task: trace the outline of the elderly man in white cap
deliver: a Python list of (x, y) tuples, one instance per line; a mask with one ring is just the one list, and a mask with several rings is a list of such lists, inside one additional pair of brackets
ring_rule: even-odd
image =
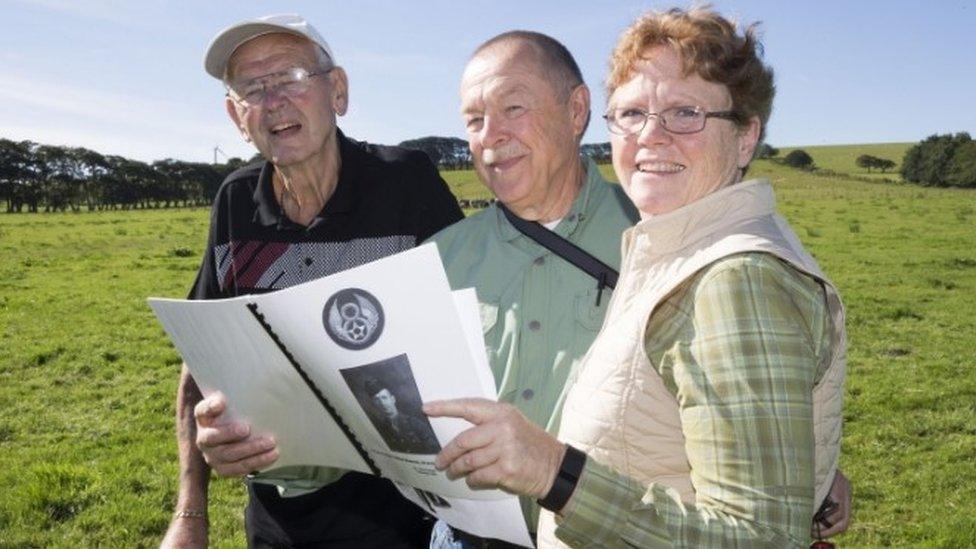
[[(462, 217), (458, 204), (425, 154), (349, 140), (337, 127), (336, 119), (348, 110), (348, 80), (323, 37), (306, 21), (298, 15), (274, 15), (235, 24), (216, 36), (205, 55), (206, 72), (225, 83), (227, 112), (245, 140), (254, 144), (265, 160), (230, 174), (215, 197), (208, 242), (190, 298), (213, 299), (275, 290), (324, 276), (409, 248)], [(411, 547), (427, 545), (431, 523), (386, 480), (356, 473), (316, 467), (270, 469), (247, 480), (250, 498), (245, 521), (249, 546)], [(249, 424), (230, 421), (223, 415), (228, 403), (219, 392), (204, 398), (184, 366), (178, 391), (176, 415), (180, 462), (180, 483), (176, 511), (162, 545), (170, 548), (207, 545), (207, 488), (211, 469), (223, 476), (240, 476), (270, 467), (278, 457), (274, 439), (250, 434)]]

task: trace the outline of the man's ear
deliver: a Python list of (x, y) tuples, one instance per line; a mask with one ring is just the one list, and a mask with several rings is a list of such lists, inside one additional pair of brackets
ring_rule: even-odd
[(251, 139), (241, 119), (241, 115), (238, 111), (238, 106), (236, 102), (228, 96), (225, 100), (225, 107), (229, 116), (246, 142), (251, 142)]
[(332, 94), (332, 103), (334, 112), (339, 116), (343, 116), (348, 111), (349, 97), (349, 88), (347, 75), (342, 67), (335, 67), (330, 72), (328, 76), (331, 80)]
[(575, 136), (580, 138), (585, 131), (589, 121), (590, 115), (590, 92), (588, 88), (585, 84), (580, 84), (572, 90), (568, 100), (568, 103)]

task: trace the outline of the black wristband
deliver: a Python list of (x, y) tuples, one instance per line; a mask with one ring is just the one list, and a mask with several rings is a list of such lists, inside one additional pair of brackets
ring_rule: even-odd
[(566, 452), (551, 488), (545, 496), (536, 502), (542, 507), (553, 512), (559, 512), (566, 504), (574, 492), (585, 465), (586, 459), (585, 453), (567, 444)]

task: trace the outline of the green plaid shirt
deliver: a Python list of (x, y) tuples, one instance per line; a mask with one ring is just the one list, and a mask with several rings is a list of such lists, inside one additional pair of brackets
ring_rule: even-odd
[(655, 483), (647, 486), (589, 458), (573, 497), (564, 510), (555, 535), (572, 546), (797, 547), (809, 545), (814, 493), (814, 455), (812, 390), (829, 363), (831, 332), (824, 292), (819, 283), (768, 254), (746, 253), (719, 260), (686, 282), (653, 312), (644, 340), (646, 354), (679, 403), (686, 449), (696, 493), (695, 504), (683, 503), (676, 491)]

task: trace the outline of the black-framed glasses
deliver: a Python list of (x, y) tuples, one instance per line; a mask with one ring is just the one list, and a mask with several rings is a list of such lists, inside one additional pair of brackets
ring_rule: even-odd
[(229, 86), (227, 95), (236, 102), (246, 107), (261, 105), (268, 95), (270, 93), (290, 98), (296, 97), (308, 91), (311, 85), (311, 78), (327, 74), (332, 71), (334, 67), (312, 71), (299, 67), (295, 67), (286, 70), (258, 77), (239, 84), (233, 84)]
[(738, 122), (741, 118), (735, 111), (708, 111), (698, 106), (677, 106), (657, 112), (651, 112), (638, 108), (619, 108), (609, 110), (603, 117), (606, 121), (609, 132), (620, 135), (630, 135), (640, 133), (646, 125), (650, 117), (656, 117), (663, 128), (667, 131), (674, 134), (690, 134), (702, 131), (708, 118), (718, 118)]

